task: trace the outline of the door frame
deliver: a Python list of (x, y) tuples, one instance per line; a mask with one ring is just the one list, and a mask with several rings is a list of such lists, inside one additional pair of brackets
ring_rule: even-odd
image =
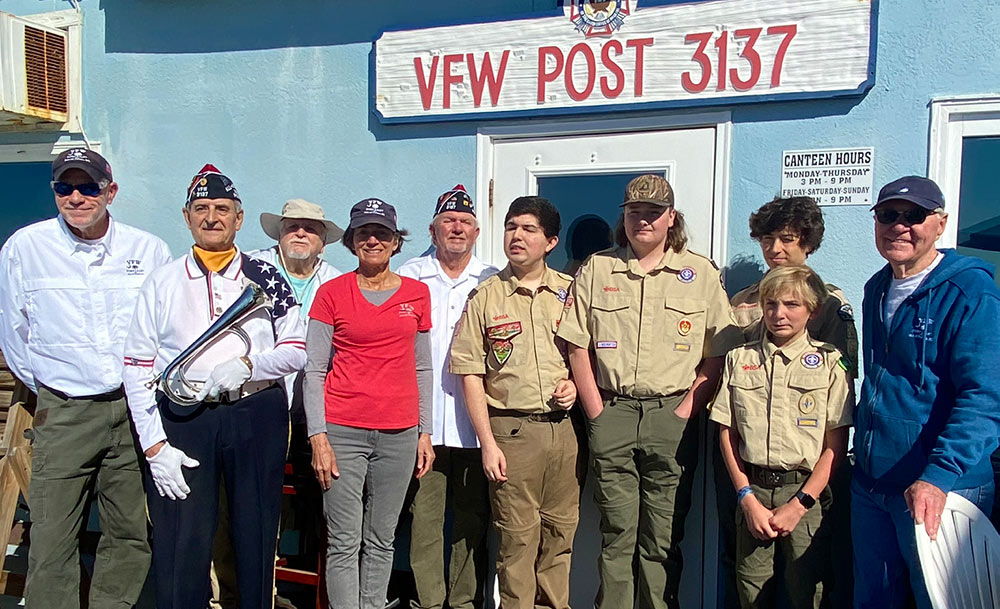
[(930, 126), (927, 176), (939, 185), (945, 198), (946, 208), (954, 217), (947, 225), (944, 233), (939, 241), (940, 247), (951, 248), (956, 247), (958, 235), (958, 213), (960, 205), (963, 137), (1000, 136), (1000, 94), (938, 97), (930, 101)]
[[(494, 146), (501, 141), (516, 139), (536, 139), (644, 131), (656, 131), (703, 127), (715, 127), (715, 158), (712, 214), (711, 251), (706, 253), (722, 268), (727, 262), (727, 251), (732, 125), (731, 113), (727, 111), (667, 115), (654, 115), (596, 120), (571, 119), (480, 127), (477, 131), (477, 148), (476, 201), (487, 202), (486, 212), (480, 216), (481, 233), (476, 245), (476, 255), (484, 259), (492, 249), (493, 241), (502, 218), (495, 218), (492, 196), (494, 173)], [(627, 161), (623, 161), (619, 166), (629, 168)]]

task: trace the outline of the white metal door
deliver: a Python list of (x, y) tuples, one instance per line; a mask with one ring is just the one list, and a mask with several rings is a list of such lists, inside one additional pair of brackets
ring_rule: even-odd
[[(588, 220), (604, 229), (613, 229), (620, 212), (625, 182), (640, 173), (658, 173), (665, 176), (674, 188), (676, 207), (686, 218), (690, 249), (717, 259), (724, 255), (722, 243), (724, 211), (717, 182), (726, 169), (717, 167), (720, 157), (716, 149), (718, 126), (692, 128), (500, 140), (493, 142), (492, 207), (484, 225), (480, 252), (500, 268), (506, 264), (502, 246), (503, 220), (511, 202), (520, 195), (545, 195), (559, 208), (562, 219), (561, 241), (566, 243), (567, 251), (559, 258), (561, 243), (549, 258), (551, 265), (561, 271), (563, 265), (572, 269), (573, 252), (569, 251), (575, 228)], [(681, 590), (682, 607), (715, 607), (718, 555), (717, 519), (711, 481), (710, 447), (704, 445), (683, 545), (685, 567)], [(589, 481), (581, 505), (581, 518), (575, 542), (571, 580), (571, 607), (592, 606), (598, 585), (597, 565), (600, 546), (599, 518)], [(582, 237), (596, 242), (586, 252), (600, 248), (592, 231)]]

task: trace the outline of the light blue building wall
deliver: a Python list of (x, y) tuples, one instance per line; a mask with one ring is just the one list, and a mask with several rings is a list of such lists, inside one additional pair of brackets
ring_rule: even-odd
[[(287, 197), (302, 197), (322, 203), (333, 218), (343, 225), (352, 202), (376, 195), (398, 206), (402, 225), (415, 233), (402, 258), (427, 248), (426, 227), (435, 197), (458, 181), (475, 188), (477, 128), (487, 123), (469, 122), (382, 126), (371, 112), (369, 69), (372, 41), (385, 29), (480, 20), (556, 9), (558, 0), (448, 0), (420, 3), (409, 0), (379, 0), (375, 2), (188, 0), (84, 0), (84, 124), (88, 138), (101, 141), (123, 190), (113, 209), (118, 218), (161, 234), (177, 254), (191, 243), (179, 211), (188, 180), (207, 161), (233, 177), (244, 198), (248, 217), (238, 242), (247, 249), (267, 244), (256, 218), (261, 211), (276, 211)], [(747, 231), (747, 215), (779, 191), (782, 150), (855, 146), (874, 146), (876, 186), (902, 174), (927, 172), (929, 102), (934, 96), (1000, 92), (1000, 41), (994, 34), (1000, 23), (1000, 5), (993, 2), (957, 3), (951, 0), (883, 0), (878, 7), (876, 82), (863, 96), (809, 101), (732, 105), (733, 128), (728, 249), (730, 261), (763, 262)], [(841, 285), (857, 305), (865, 279), (882, 264), (872, 242), (872, 221), (867, 208), (826, 208), (826, 241), (811, 261), (827, 280)], [(71, 7), (58, 0), (0, 0), (0, 11), (23, 15)], [(326, 257), (343, 270), (354, 266), (346, 249), (331, 245)], [(733, 274), (731, 288), (747, 282), (749, 274)], [(0, 145), (23, 136), (0, 133)]]

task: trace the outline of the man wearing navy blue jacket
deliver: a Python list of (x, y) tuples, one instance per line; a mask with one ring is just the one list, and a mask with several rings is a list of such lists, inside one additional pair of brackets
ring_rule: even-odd
[(910, 175), (882, 187), (875, 207), (875, 246), (888, 263), (865, 284), (863, 306), (863, 356), (865, 377), (855, 419), (855, 450), (857, 459), (852, 486), (852, 531), (855, 566), (855, 608), (901, 608), (911, 587), (919, 609), (931, 607), (917, 559), (914, 523), (923, 525), (932, 539), (936, 537), (948, 491), (967, 497), (989, 515), (993, 502), (994, 486), (990, 458), (1000, 435), (1000, 294), (993, 280), (994, 267), (978, 259), (934, 248), (947, 223), (942, 192), (932, 180)]

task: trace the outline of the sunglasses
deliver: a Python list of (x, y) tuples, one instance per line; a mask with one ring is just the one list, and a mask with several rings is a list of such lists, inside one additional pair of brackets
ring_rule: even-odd
[(917, 225), (922, 224), (928, 216), (937, 212), (920, 207), (916, 207), (905, 211), (890, 209), (876, 209), (874, 213), (874, 217), (880, 224), (887, 225), (894, 225), (902, 218), (903, 223), (908, 226)]
[(82, 196), (89, 197), (93, 197), (99, 195), (103, 188), (100, 184), (93, 182), (78, 184), (72, 184), (60, 181), (52, 181), (51, 186), (54, 192), (60, 196), (70, 196), (74, 191), (78, 191)]

